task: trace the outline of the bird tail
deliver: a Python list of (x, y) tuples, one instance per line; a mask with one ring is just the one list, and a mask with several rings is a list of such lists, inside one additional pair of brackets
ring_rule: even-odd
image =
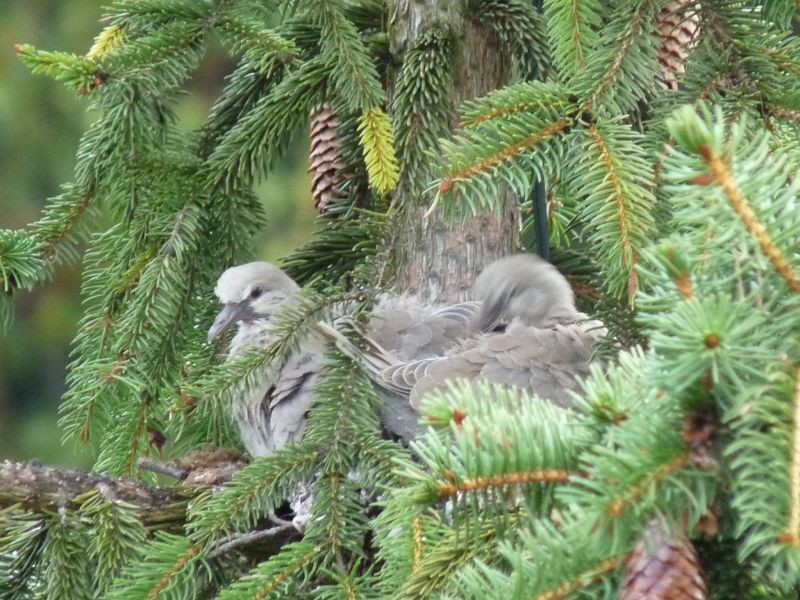
[(382, 374), (385, 369), (399, 362), (390, 352), (384, 349), (351, 321), (343, 319), (339, 322), (357, 336), (364, 348), (360, 347), (335, 327), (324, 321), (320, 321), (312, 325), (312, 329), (333, 343), (343, 354), (365, 366), (371, 377), (376, 382), (382, 382)]

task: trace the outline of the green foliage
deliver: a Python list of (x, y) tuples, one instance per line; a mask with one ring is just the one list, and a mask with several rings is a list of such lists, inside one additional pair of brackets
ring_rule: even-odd
[(37, 254), (35, 241), (23, 231), (0, 230), (0, 328), (5, 328), (9, 326), (13, 312), (12, 295), (15, 289), (25, 289), (29, 290), (47, 276), (47, 266)]
[[(695, 526), (717, 510), (727, 511), (710, 543), (742, 574), (739, 591), (752, 597), (793, 592), (800, 584), (800, 436), (798, 403), (800, 248), (796, 131), (800, 45), (791, 29), (796, 9), (787, 2), (704, 2), (697, 44), (675, 94), (660, 85), (657, 58), (659, 1), (545, 2), (543, 15), (520, 0), (475, 0), (467, 15), (515, 58), (519, 80), (461, 105), (460, 127), (449, 140), (456, 56), (465, 38), (442, 23), (423, 23), (402, 57), (393, 55), (388, 7), (379, 1), (193, 2), (186, 0), (124, 1), (113, 3), (106, 26), (87, 56), (19, 48), (24, 64), (86, 95), (98, 117), (81, 140), (74, 177), (28, 232), (0, 230), (1, 319), (9, 318), (11, 293), (43, 284), (57, 262), (78, 260), (77, 243), (85, 241), (83, 291), (85, 314), (75, 342), (61, 422), (68, 438), (91, 444), (99, 471), (137, 477), (139, 459), (157, 451), (173, 457), (208, 443), (236, 445), (228, 407), (281, 366), (321, 319), (343, 311), (363, 315), (386, 282), (389, 243), (400, 220), (376, 198), (393, 192), (395, 205), (424, 194), (436, 172), (440, 201), (451, 216), (470, 216), (487, 207), (499, 213), (543, 178), (552, 192), (554, 257), (596, 297), (587, 304), (608, 320), (613, 334), (572, 409), (559, 408), (521, 392), (482, 385), (457, 385), (426, 400), (423, 413), (429, 429), (407, 449), (383, 436), (375, 391), (361, 365), (331, 350), (302, 441), (249, 463), (228, 482), (192, 498), (184, 523), (148, 523), (140, 509), (93, 493), (51, 515), (32, 515), (17, 507), (0, 512), (0, 593), (11, 596), (143, 598), (394, 597), (512, 598), (617, 595), (624, 560), (652, 520), (696, 538)], [(222, 268), (252, 257), (254, 239), (265, 219), (253, 191), (306, 125), (310, 109), (324, 101), (340, 113), (345, 198), (310, 241), (283, 263), (306, 286), (297, 305), (278, 316), (271, 345), (224, 363), (204, 337), (214, 309), (210, 290)], [(175, 125), (174, 100), (203, 57), (212, 34), (237, 63), (202, 127), (188, 132)], [(284, 503), (310, 505), (301, 540), (262, 552), (230, 543), (273, 526)], [(648, 349), (619, 347), (643, 339)]]
[(0, 593), (6, 598), (25, 598), (42, 591), (42, 552), (47, 532), (42, 516), (31, 514), (13, 506), (0, 512)]
[(76, 514), (61, 509), (58, 514), (52, 515), (46, 523), (47, 533), (42, 550), (43, 556), (47, 557), (41, 574), (44, 580), (44, 596), (50, 598), (69, 597), (83, 599), (91, 598), (92, 569), (89, 555), (86, 551), (89, 541), (87, 528), (81, 526)]
[(638, 254), (655, 232), (653, 210), (655, 202), (647, 157), (642, 146), (642, 136), (626, 124), (610, 122), (589, 125), (576, 134), (576, 145), (573, 162), (568, 163), (568, 169), (573, 175), (567, 185), (571, 188), (573, 197), (582, 199), (577, 207), (579, 219), (585, 220), (589, 228), (588, 240), (601, 254), (606, 289), (616, 296), (626, 295), (632, 300), (639, 284), (635, 268), (638, 261)]
[(79, 515), (82, 520), (89, 525), (89, 556), (94, 564), (95, 589), (99, 594), (109, 589), (125, 565), (131, 560), (138, 557), (142, 546), (147, 536), (147, 531), (141, 521), (141, 509), (134, 505), (119, 501), (108, 501), (103, 499), (99, 493), (93, 492), (81, 503)]
[(401, 170), (401, 189), (413, 193), (418, 192), (425, 182), (430, 179), (430, 163), (427, 153), (439, 150), (438, 138), (446, 136), (450, 128), (451, 116), (447, 91), (451, 82), (450, 64), (452, 59), (453, 43), (452, 35), (436, 27), (432, 27), (420, 35), (412, 48), (408, 50), (396, 78), (396, 88), (393, 96), (391, 109), (396, 140), (398, 158)]
[[(497, 211), (501, 209), (504, 196), (498, 191), (505, 185), (515, 194), (525, 197), (532, 188), (534, 179), (556, 171), (556, 157), (564, 152), (564, 139), (562, 134), (570, 128), (572, 122), (565, 115), (573, 114), (577, 108), (564, 87), (556, 83), (536, 81), (514, 84), (467, 104), (463, 112), (464, 131), (453, 140), (442, 142), (446, 177), (456, 186), (452, 198), (457, 198), (466, 214), (475, 214), (480, 206), (489, 206)], [(457, 202), (449, 203), (455, 209)]]
[(567, 77), (575, 75), (586, 68), (588, 55), (597, 45), (598, 39), (598, 32), (603, 23), (603, 3), (590, 0), (578, 3), (571, 0), (554, 0), (546, 4), (545, 13), (552, 36), (553, 57), (560, 71)]
[(494, 30), (500, 39), (508, 48), (518, 64), (518, 68), (523, 78), (543, 78), (552, 71), (549, 43), (545, 30), (545, 21), (531, 3), (520, 0), (478, 0), (474, 9), (476, 18)]
[(359, 130), (364, 151), (364, 157), (371, 186), (380, 193), (385, 194), (393, 190), (396, 186), (399, 174), (397, 160), (394, 154), (393, 139), (389, 118), (381, 109), (373, 108), (364, 113), (361, 119)]

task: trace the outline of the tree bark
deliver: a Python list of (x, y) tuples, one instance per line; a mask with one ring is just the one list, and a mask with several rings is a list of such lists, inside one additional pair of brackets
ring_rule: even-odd
[(120, 500), (142, 507), (145, 523), (168, 523), (184, 520), (187, 500), (194, 494), (190, 491), (183, 491), (173, 488), (162, 488), (150, 486), (137, 481), (114, 478), (95, 473), (37, 465), (32, 463), (4, 461), (0, 465), (0, 507), (15, 505), (37, 512), (54, 511), (62, 507), (74, 508), (76, 498), (94, 489), (98, 490), (107, 500)]
[[(519, 215), (514, 201), (508, 196), (503, 214), (499, 219), (487, 212), (464, 222), (447, 219), (439, 209), (425, 218), (432, 196), (395, 197), (394, 201), (402, 203), (403, 211), (394, 247), (396, 255), (396, 288), (426, 301), (453, 302), (465, 299), (470, 286), (483, 266), (495, 259), (513, 252), (517, 244)], [(458, 108), (464, 100), (481, 96), (508, 83), (510, 75), (510, 60), (492, 30), (468, 17), (468, 0), (395, 0), (390, 23), (391, 53), (401, 61), (403, 54), (428, 27), (438, 25), (454, 33), (457, 38), (449, 100), (452, 116), (451, 127), (454, 131), (458, 125)]]

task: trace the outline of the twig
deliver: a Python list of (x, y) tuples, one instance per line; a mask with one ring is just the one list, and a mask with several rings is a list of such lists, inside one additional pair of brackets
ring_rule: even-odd
[(270, 510), (268, 514), (269, 519), (275, 524), (281, 526), (294, 526), (293, 521), (286, 520), (276, 516), (274, 510)]
[(185, 479), (189, 475), (190, 471), (170, 463), (166, 463), (147, 457), (140, 457), (137, 463), (140, 468), (153, 472), (171, 476), (181, 480)]
[(242, 547), (265, 542), (265, 541), (290, 537), (289, 533), (298, 533), (297, 529), (293, 524), (289, 523), (288, 525), (282, 525), (268, 529), (253, 531), (247, 533), (235, 534), (219, 541), (216, 547), (211, 550), (207, 555), (208, 560), (213, 559), (227, 553), (232, 550)]

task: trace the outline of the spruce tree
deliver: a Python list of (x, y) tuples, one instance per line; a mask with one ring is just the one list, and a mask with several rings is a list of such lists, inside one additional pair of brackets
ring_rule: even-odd
[[(100, 475), (55, 472), (32, 465), (0, 464), (0, 596), (14, 598), (334, 598), (795, 597), (800, 583), (800, 218), (798, 202), (800, 60), (794, 0), (544, 0), (459, 0), (454, 2), (353, 0), (114, 0), (90, 52), (84, 56), (17, 46), (23, 63), (73, 89), (99, 116), (80, 141), (74, 177), (25, 231), (0, 230), (0, 319), (8, 323), (16, 291), (45, 288), (54, 264), (82, 260), (84, 313), (60, 413), (66, 442), (90, 445)], [(420, 416), (430, 429), (408, 448), (382, 436), (375, 392), (361, 364), (332, 350), (303, 441), (246, 465), (224, 484), (160, 489), (141, 461), (157, 453), (178, 458), (207, 444), (238, 448), (226, 407), (293, 347), (311, 324), (347, 300), (360, 318), (381, 290), (407, 291), (435, 301), (460, 297), (481, 265), (526, 243), (547, 225), (552, 260), (570, 277), (585, 309), (606, 322), (611, 332), (574, 412), (500, 390), (459, 385), (429, 397)], [(316, 166), (325, 178), (325, 211), (314, 237), (281, 263), (304, 287), (301, 303), (283, 315), (275, 344), (226, 364), (204, 338), (214, 313), (212, 286), (222, 269), (250, 258), (264, 217), (253, 189), (324, 104), (335, 153)], [(178, 128), (172, 107), (213, 39), (239, 61), (201, 128), (189, 133)], [(275, 509), (304, 484), (313, 490), (312, 518), (301, 537), (273, 518)], [(547, 196), (531, 211), (530, 194), (544, 182)]]

